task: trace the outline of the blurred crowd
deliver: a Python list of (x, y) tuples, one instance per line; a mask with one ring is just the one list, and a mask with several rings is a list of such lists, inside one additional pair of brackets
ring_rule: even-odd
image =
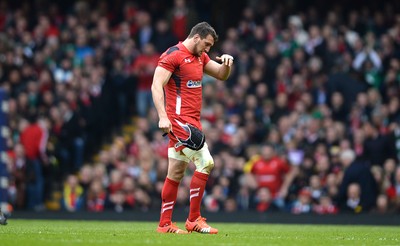
[[(355, 213), (400, 213), (400, 25), (399, 2), (393, 1), (354, 8), (341, 5), (296, 7), (292, 0), (273, 4), (265, 1), (243, 1), (235, 20), (227, 24), (205, 8), (212, 1), (150, 1), (145, 4), (138, 1), (76, 1), (67, 5), (39, 0), (12, 5), (0, 0), (0, 86), (9, 92), (9, 111), (10, 129), (8, 169), (10, 173), (9, 200), (15, 209), (86, 211), (138, 211), (159, 210), (160, 196), (168, 165), (167, 152), (168, 141), (158, 129), (158, 115), (152, 104), (150, 86), (159, 55), (169, 47), (184, 39), (193, 24), (205, 20), (215, 26), (221, 38), (209, 54), (212, 59), (224, 52), (235, 57), (235, 64), (230, 78), (224, 83), (206, 75), (203, 79), (203, 99), (202, 124), (215, 164), (207, 185), (203, 205), (205, 211), (244, 211), (331, 214), (344, 212)], [(187, 210), (189, 205), (189, 183), (195, 166), (190, 164), (178, 193), (176, 208)], [(136, 131), (127, 138), (121, 130), (124, 124), (133, 124)], [(53, 199), (55, 191), (61, 192), (54, 207), (44, 203)], [(111, 143), (108, 149), (101, 148), (104, 143)], [(214, 6), (222, 5), (225, 1), (215, 1)]]

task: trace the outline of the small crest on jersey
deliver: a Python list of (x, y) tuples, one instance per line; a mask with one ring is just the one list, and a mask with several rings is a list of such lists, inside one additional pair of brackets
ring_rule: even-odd
[(191, 61), (191, 59), (187, 58), (184, 59), (185, 63), (190, 63)]
[(201, 85), (201, 81), (197, 81), (189, 80), (187, 83), (187, 87), (190, 88), (196, 88), (201, 87), (202, 83)]

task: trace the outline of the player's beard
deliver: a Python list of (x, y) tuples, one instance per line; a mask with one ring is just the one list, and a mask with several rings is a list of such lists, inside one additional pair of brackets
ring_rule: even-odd
[(201, 57), (201, 56), (204, 51), (200, 49), (199, 45), (197, 44), (196, 43), (194, 49), (195, 47), (195, 55), (199, 57)]

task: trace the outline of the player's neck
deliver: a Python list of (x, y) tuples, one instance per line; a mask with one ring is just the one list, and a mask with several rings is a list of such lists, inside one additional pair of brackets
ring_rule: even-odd
[(190, 53), (194, 54), (194, 49), (195, 45), (193, 39), (186, 38), (182, 43), (187, 49)]

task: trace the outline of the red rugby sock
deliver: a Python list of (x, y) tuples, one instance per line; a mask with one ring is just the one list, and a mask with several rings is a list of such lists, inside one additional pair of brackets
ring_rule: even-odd
[(206, 174), (195, 171), (191, 181), (190, 188), (190, 206), (189, 221), (195, 221), (200, 215), (200, 209), (205, 187), (208, 179), (208, 175)]
[(170, 224), (171, 224), (172, 215), (174, 206), (176, 201), (179, 184), (179, 182), (166, 178), (163, 187), (161, 196), (162, 200), (162, 203), (160, 217), (160, 221), (159, 226), (164, 226)]

